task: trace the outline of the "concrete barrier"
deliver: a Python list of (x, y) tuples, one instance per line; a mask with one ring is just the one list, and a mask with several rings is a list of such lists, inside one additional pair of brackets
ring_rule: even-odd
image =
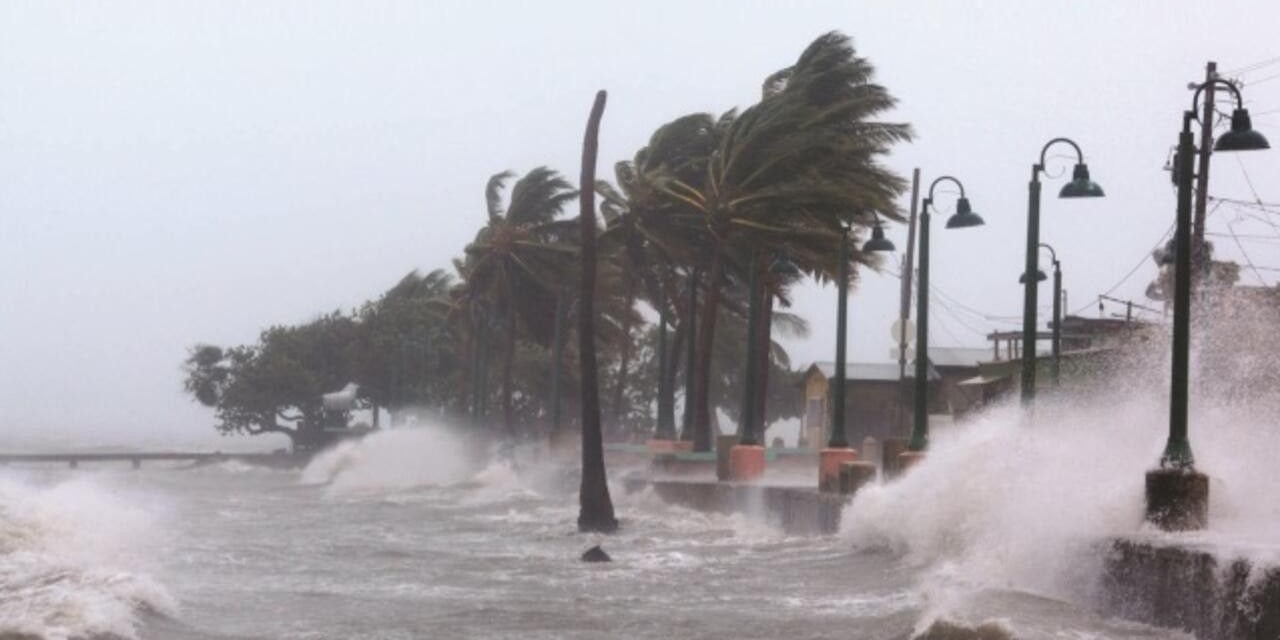
[(675, 480), (656, 480), (635, 477), (624, 479), (624, 486), (629, 493), (650, 488), (666, 502), (701, 511), (726, 514), (741, 513), (775, 527), (791, 535), (829, 535), (839, 531), (841, 515), (851, 496), (821, 493), (810, 487), (785, 487), (729, 482)]
[(1155, 541), (1120, 539), (1112, 542), (1106, 552), (1101, 608), (1105, 613), (1134, 621), (1190, 632), (1201, 638), (1217, 640), (1275, 640), (1280, 637), (1280, 566), (1258, 566), (1244, 557), (1224, 557), (1209, 550)]

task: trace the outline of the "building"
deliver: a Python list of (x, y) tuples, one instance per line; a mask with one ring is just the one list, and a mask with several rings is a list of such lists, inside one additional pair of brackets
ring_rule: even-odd
[[(1156, 341), (1168, 340), (1163, 325), (1133, 318), (1091, 318), (1067, 315), (1062, 322), (1059, 373), (1062, 388), (1085, 392), (1096, 386), (1106, 385), (1110, 374), (1133, 362), (1135, 354), (1143, 353)], [(957, 383), (974, 402), (963, 409), (969, 412), (1021, 389), (1022, 331), (1005, 331), (988, 334), (993, 346), (986, 354), (991, 358), (980, 362), (977, 375)], [(1038, 387), (1050, 388), (1054, 364), (1049, 345), (1053, 333), (1045, 331), (1037, 333), (1036, 375)]]
[[(914, 390), (914, 365), (907, 365), (904, 378), (899, 363), (851, 363), (846, 365), (845, 420), (846, 435), (851, 443), (858, 443), (869, 435), (879, 440), (888, 437), (907, 437), (913, 420)], [(931, 414), (959, 414), (981, 399), (976, 391), (960, 387), (960, 383), (978, 374), (979, 360), (990, 352), (985, 349), (949, 348), (930, 348), (930, 366), (928, 372)], [(829, 439), (831, 418), (831, 382), (836, 370), (833, 362), (818, 362), (807, 368), (801, 383), (804, 402), (799, 447), (823, 448)]]

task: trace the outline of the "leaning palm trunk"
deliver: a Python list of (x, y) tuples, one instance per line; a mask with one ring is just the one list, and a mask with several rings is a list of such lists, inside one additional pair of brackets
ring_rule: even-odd
[(723, 256), (719, 241), (713, 244), (706, 296), (701, 311), (701, 324), (697, 336), (697, 359), (694, 386), (694, 420), (693, 424), (694, 450), (700, 452), (710, 451), (712, 440), (711, 408), (709, 394), (715, 329), (721, 295), (720, 281), (723, 275)]
[(598, 146), (598, 130), (605, 104), (606, 92), (598, 91), (592, 108), (584, 137), (581, 177), (580, 220), (582, 273), (579, 314), (579, 341), (582, 399), (582, 471), (578, 525), (580, 531), (613, 532), (618, 527), (608, 489), (603, 451), (595, 338), (594, 298), (596, 275), (595, 169)]

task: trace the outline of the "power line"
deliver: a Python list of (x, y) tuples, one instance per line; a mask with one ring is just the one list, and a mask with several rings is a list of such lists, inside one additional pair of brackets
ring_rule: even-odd
[(1236, 76), (1256, 71), (1276, 63), (1280, 61), (1280, 57), (1274, 57), (1237, 68), (1220, 74), (1222, 76)]
[(1251, 87), (1275, 79), (1280, 78), (1280, 74), (1273, 74), (1262, 79), (1248, 82), (1244, 84)]
[[(1146, 262), (1150, 257), (1150, 250), (1142, 255), (1136, 264), (1118, 281), (1102, 294), (1102, 296), (1108, 296), (1112, 294), (1130, 279)], [(1164, 232), (1156, 242), (1153, 248), (1158, 248), (1173, 231), (1176, 224), (1176, 221)], [(1071, 312), (1072, 315), (1076, 315), (1094, 306), (1092, 301)], [(1211, 209), (1206, 215), (1206, 219), (1214, 212)], [(1215, 205), (1214, 210), (1218, 207)]]
[(1250, 268), (1263, 286), (1266, 286), (1266, 281), (1253, 263), (1250, 257), (1237, 236), (1234, 231), (1233, 222), (1228, 222), (1228, 228), (1235, 244), (1244, 258), (1246, 263)]
[[(1219, 201), (1231, 204), (1240, 205), (1259, 208), (1263, 210), (1268, 210), (1268, 207), (1280, 207), (1280, 203), (1269, 203), (1258, 200), (1246, 200), (1222, 197), (1214, 196), (1208, 196), (1212, 200)], [(1276, 212), (1269, 211), (1271, 214)]]

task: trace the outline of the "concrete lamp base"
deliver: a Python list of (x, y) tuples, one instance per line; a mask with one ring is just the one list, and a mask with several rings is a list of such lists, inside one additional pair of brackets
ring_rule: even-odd
[(1181, 531), (1198, 530), (1207, 527), (1208, 516), (1209, 483), (1206, 475), (1193, 470), (1158, 469), (1147, 472), (1145, 484), (1146, 490), (1146, 520), (1165, 531)]
[(690, 452), (693, 450), (693, 441), (688, 441), (661, 439), (649, 439), (646, 444), (649, 454), (660, 454)]
[(729, 460), (729, 480), (737, 482), (747, 482), (757, 480), (765, 473), (765, 448), (758, 445), (734, 445), (730, 451)]
[(898, 474), (905, 473), (915, 466), (921, 463), (926, 457), (926, 452), (922, 451), (905, 451), (898, 455)]
[(838, 492), (843, 494), (850, 495), (854, 494), (863, 486), (874, 481), (876, 476), (876, 467), (873, 463), (861, 461), (853, 461), (840, 464)]
[(827, 448), (820, 451), (819, 462), (818, 486), (820, 491), (827, 492), (835, 492), (839, 491), (841, 464), (847, 462), (858, 461), (858, 452), (851, 448), (845, 447), (843, 448)]

